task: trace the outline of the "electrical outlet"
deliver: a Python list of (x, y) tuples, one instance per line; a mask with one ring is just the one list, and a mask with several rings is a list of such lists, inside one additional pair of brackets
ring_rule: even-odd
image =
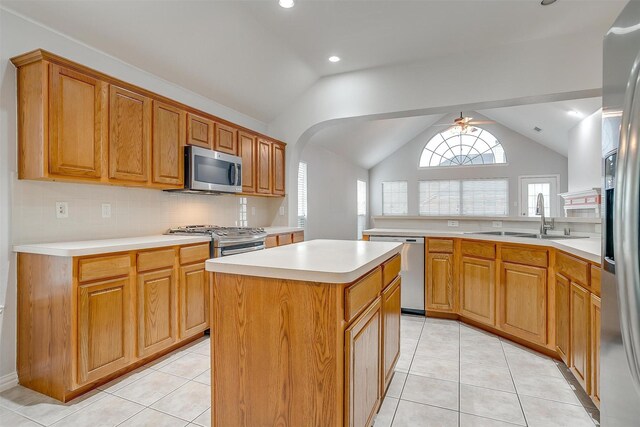
[(68, 202), (56, 202), (56, 217), (59, 219), (64, 218), (68, 218), (69, 213), (68, 212)]
[(285, 207), (283, 206), (282, 205), (279, 209), (279, 214), (280, 216), (284, 216), (285, 214)]
[(493, 221), (492, 224), (493, 227), (496, 228), (501, 228), (502, 226), (502, 221)]
[(104, 203), (101, 205), (102, 211), (102, 218), (110, 218), (111, 216), (111, 204), (109, 203)]
[(455, 220), (449, 220), (448, 222), (448, 226), (451, 227), (458, 227), (459, 225), (459, 221)]

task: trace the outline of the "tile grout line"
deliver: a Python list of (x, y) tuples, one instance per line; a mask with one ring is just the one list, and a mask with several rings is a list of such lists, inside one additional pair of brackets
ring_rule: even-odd
[(515, 379), (514, 378), (513, 373), (511, 370), (510, 364), (504, 349), (504, 345), (502, 340), (500, 338), (500, 343), (507, 366), (516, 394), (523, 417), (525, 422), (525, 426), (529, 425), (526, 414), (523, 407), (518, 389), (515, 383)]

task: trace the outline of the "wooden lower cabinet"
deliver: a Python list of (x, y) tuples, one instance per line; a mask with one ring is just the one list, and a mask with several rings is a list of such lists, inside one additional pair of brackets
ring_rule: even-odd
[(180, 338), (183, 339), (200, 333), (209, 328), (209, 275), (205, 268), (205, 262), (180, 267), (179, 297), (180, 327)]
[(590, 307), (591, 303), (590, 294), (587, 290), (578, 284), (572, 282), (570, 290), (570, 346), (569, 367), (574, 375), (586, 391), (590, 392), (589, 386), (590, 380), (589, 378), (590, 346), (589, 336), (590, 332)]
[(430, 310), (451, 312), (455, 311), (455, 287), (454, 264), (454, 256), (450, 253), (427, 253), (426, 278), (426, 311)]
[(495, 325), (495, 278), (496, 274), (495, 265), (495, 260), (490, 260), (465, 256), (461, 258), (460, 279), (460, 313), (469, 318), (488, 325)]
[(398, 276), (382, 293), (382, 348), (382, 380), (381, 395), (383, 395), (389, 385), (394, 373), (394, 368), (400, 353), (400, 332), (401, 310), (401, 280)]
[(570, 344), (570, 291), (571, 285), (570, 280), (561, 274), (556, 274), (555, 279), (555, 308), (556, 330), (556, 350), (561, 359), (568, 365), (569, 364)]
[(502, 262), (500, 269), (499, 294), (497, 319), (499, 328), (503, 331), (536, 344), (546, 345), (546, 325), (547, 321), (546, 310), (547, 300), (546, 296), (547, 290), (547, 269), (533, 266)]
[(176, 274), (173, 268), (139, 274), (137, 287), (138, 345), (137, 353), (139, 357), (148, 356), (173, 345), (177, 340), (177, 281)]
[(113, 373), (126, 366), (132, 361), (132, 334), (130, 286), (130, 277), (126, 277), (78, 286), (78, 293), (77, 334), (78, 356), (78, 383), (82, 384), (90, 382)]
[(377, 410), (380, 399), (380, 358), (377, 350), (380, 346), (381, 316), (381, 302), (379, 298), (345, 331), (345, 372), (346, 404), (345, 425), (353, 427), (368, 427)]
[(590, 352), (591, 358), (590, 365), (591, 371), (590, 380), (591, 378), (590, 396), (595, 403), (599, 406), (600, 402), (600, 347), (601, 343), (600, 339), (601, 321), (601, 298), (591, 293), (590, 316), (590, 334), (591, 338), (590, 345)]

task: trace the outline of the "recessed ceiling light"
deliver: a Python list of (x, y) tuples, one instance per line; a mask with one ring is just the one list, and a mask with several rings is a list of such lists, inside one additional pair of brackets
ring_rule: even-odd
[(294, 5), (294, 0), (279, 0), (279, 5), (283, 8), (292, 8)]
[(545, 6), (550, 5), (556, 2), (556, 0), (542, 0), (541, 3), (541, 5)]
[(330, 56), (328, 59), (330, 62), (335, 63), (340, 61), (341, 59), (340, 57), (336, 56)]
[(572, 116), (575, 117), (582, 117), (583, 115), (583, 114), (576, 110), (569, 110), (567, 113)]

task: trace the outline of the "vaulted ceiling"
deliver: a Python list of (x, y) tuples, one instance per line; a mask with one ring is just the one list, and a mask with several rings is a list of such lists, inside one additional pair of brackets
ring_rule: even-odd
[[(538, 0), (511, 0), (337, 1), (299, 0), (293, 9), (281, 9), (275, 0), (220, 1), (170, 0), (159, 1), (107, 0), (1, 0), (1, 5), (133, 65), (264, 122), (269, 122), (323, 76), (361, 69), (442, 57), (519, 42), (552, 38), (570, 34), (603, 34), (627, 0), (608, 0), (559, 1), (544, 8)], [(326, 60), (331, 54), (343, 57), (341, 62), (332, 65)]]

